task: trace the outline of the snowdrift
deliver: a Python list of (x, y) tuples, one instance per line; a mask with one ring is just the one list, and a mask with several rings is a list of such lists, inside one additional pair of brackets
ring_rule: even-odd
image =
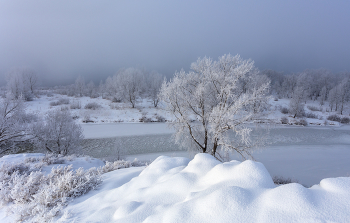
[(299, 184), (294, 183), (276, 187), (273, 182), (270, 175), (261, 163), (250, 161), (239, 162), (235, 161), (220, 163), (208, 154), (197, 154), (193, 160), (185, 158), (174, 158), (162, 156), (158, 158), (146, 168), (138, 167), (114, 171), (106, 174), (104, 182), (98, 191), (93, 191), (74, 201), (67, 207), (64, 216), (54, 221), (63, 222), (197, 222), (348, 222), (350, 218), (350, 178), (339, 178), (325, 179), (311, 188), (306, 188)]

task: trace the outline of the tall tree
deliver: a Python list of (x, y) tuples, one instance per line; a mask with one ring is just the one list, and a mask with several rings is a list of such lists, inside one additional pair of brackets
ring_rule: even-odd
[[(184, 147), (191, 148), (204, 153), (209, 153), (221, 160), (219, 150), (234, 151), (240, 154), (243, 158), (247, 158), (251, 156), (249, 149), (252, 143), (249, 138), (251, 129), (246, 126), (245, 122), (255, 119), (257, 115), (251, 108), (258, 102), (266, 99), (266, 93), (268, 92), (269, 82), (261, 83), (254, 82), (257, 73), (253, 61), (240, 59), (240, 56), (223, 55), (217, 62), (207, 58), (199, 59), (191, 65), (191, 71), (187, 73), (183, 71), (175, 73), (175, 77), (168, 82), (163, 83), (160, 93), (160, 97), (166, 106), (166, 110), (172, 114), (175, 118), (170, 124), (175, 130), (175, 141)], [(228, 136), (230, 131), (239, 136), (239, 140), (234, 140)]]

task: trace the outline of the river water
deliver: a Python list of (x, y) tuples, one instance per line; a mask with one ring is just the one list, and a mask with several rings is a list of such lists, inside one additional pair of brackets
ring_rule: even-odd
[[(350, 130), (349, 126), (336, 127), (306, 127), (284, 126), (276, 126), (268, 129), (269, 133), (266, 146), (253, 152), (253, 156), (258, 162), (262, 162), (268, 170), (272, 176), (280, 176), (297, 180), (301, 183), (308, 186), (319, 183), (321, 179), (329, 177), (350, 176)], [(84, 140), (82, 148), (80, 152), (98, 158), (103, 158), (107, 160), (114, 160), (121, 157), (128, 159), (137, 158), (143, 160), (151, 160), (160, 155), (183, 156), (191, 157), (194, 155), (182, 150), (173, 142), (172, 137), (173, 130), (169, 129), (165, 123), (150, 124), (146, 123), (133, 124), (121, 123), (119, 124), (88, 124), (82, 125), (86, 139)], [(238, 156), (233, 156), (233, 159), (242, 159)]]

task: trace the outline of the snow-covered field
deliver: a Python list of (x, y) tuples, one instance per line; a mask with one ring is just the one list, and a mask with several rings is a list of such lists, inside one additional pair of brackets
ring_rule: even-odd
[[(134, 167), (112, 171), (103, 175), (103, 182), (99, 188), (77, 198), (71, 202), (64, 209), (62, 213), (54, 218), (53, 222), (208, 222), (347, 222), (350, 218), (350, 177), (324, 179), (317, 185), (307, 188), (295, 183), (278, 186), (273, 183), (271, 176), (262, 163), (251, 161), (234, 161), (223, 163), (206, 154), (198, 154), (192, 160), (182, 157), (174, 157), (160, 156), (147, 167)], [(42, 156), (39, 154), (33, 155), (12, 156), (1, 158), (0, 162), (10, 161), (20, 161), (27, 156)], [(6, 206), (0, 209), (0, 222), (13, 222), (12, 215), (6, 216)], [(89, 160), (85, 160), (85, 167), (99, 165), (98, 161), (88, 164)]]
[[(166, 120), (172, 120), (173, 118), (170, 114), (161, 109), (162, 105), (161, 102), (157, 108), (153, 107), (151, 99), (143, 99), (138, 101), (135, 108), (132, 108), (130, 103), (116, 103), (106, 99), (85, 97), (69, 97), (65, 95), (53, 94), (53, 96), (41, 95), (40, 98), (35, 98), (35, 101), (26, 102), (27, 107), (27, 111), (44, 115), (51, 110), (61, 108), (66, 108), (70, 109), (77, 122), (82, 124), (86, 121), (97, 124), (106, 123), (138, 123), (144, 117), (148, 119), (148, 121), (156, 122), (163, 118)], [(313, 113), (318, 118), (305, 118), (309, 125), (320, 126), (328, 125), (333, 126), (339, 125), (339, 123), (330, 121), (327, 123), (324, 122), (329, 115), (336, 114), (336, 112), (330, 112), (327, 103), (320, 107), (319, 102), (309, 100), (305, 106), (305, 113)], [(290, 124), (293, 124), (300, 119), (291, 117), (290, 115), (281, 113), (281, 108), (288, 108), (289, 103), (289, 99), (280, 99), (276, 101), (272, 99), (269, 101), (270, 105), (269, 110), (265, 113), (264, 117), (280, 125), (282, 117), (287, 117)], [(63, 104), (55, 106), (51, 106), (50, 103), (58, 101), (60, 99), (68, 99), (70, 104)], [(101, 107), (95, 110), (83, 108), (90, 103), (98, 103)], [(347, 106), (344, 110), (344, 117), (348, 117), (350, 113), (350, 108)], [(311, 106), (321, 110), (322, 111), (312, 111), (307, 107)], [(80, 108), (72, 109), (75, 105), (79, 105)]]
[(160, 157), (145, 169), (141, 168), (136, 168), (120, 170), (107, 174), (105, 181), (100, 189), (75, 201), (68, 206), (66, 216), (61, 218), (62, 222), (214, 222), (347, 222), (350, 218), (350, 178), (324, 179), (320, 184), (308, 189), (296, 183), (276, 187), (273, 182), (269, 173), (261, 163), (249, 161), (242, 162), (234, 161), (226, 163), (220, 163), (210, 156), (205, 154), (199, 154), (192, 160), (181, 158)]

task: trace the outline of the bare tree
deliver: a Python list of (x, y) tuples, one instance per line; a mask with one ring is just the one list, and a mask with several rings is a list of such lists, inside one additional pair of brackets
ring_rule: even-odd
[(296, 117), (301, 117), (304, 113), (304, 104), (301, 103), (304, 101), (305, 95), (302, 87), (297, 87), (294, 91), (291, 99), (289, 105), (289, 113), (293, 115), (294, 119)]
[(23, 101), (21, 98), (17, 99), (11, 99), (8, 98), (0, 100), (0, 154), (6, 151), (11, 149), (14, 142), (24, 141), (28, 135), (27, 131), (28, 127), (27, 121), (25, 119), (25, 109)]
[[(192, 148), (204, 153), (209, 153), (220, 159), (219, 148), (228, 151), (235, 151), (245, 158), (251, 157), (249, 150), (252, 145), (250, 138), (251, 129), (246, 126), (245, 123), (256, 118), (258, 114), (253, 112), (251, 108), (256, 103), (265, 99), (269, 86), (269, 82), (258, 84), (253, 84), (254, 77), (257, 73), (253, 61), (241, 59), (239, 56), (224, 55), (217, 61), (213, 61), (209, 58), (199, 59), (191, 65), (192, 72), (187, 73), (183, 71), (175, 73), (175, 77), (169, 82), (164, 82), (160, 92), (160, 98), (165, 104), (166, 110), (172, 114), (175, 118), (170, 124), (175, 130), (175, 141), (184, 147)], [(237, 135), (239, 139), (234, 140), (228, 135), (230, 131)]]
[(83, 138), (82, 130), (81, 126), (75, 123), (69, 111), (67, 110), (62, 111), (58, 109), (48, 113), (43, 121), (36, 123), (32, 128), (32, 134), (35, 138), (36, 145), (46, 149), (51, 152), (67, 155), (68, 151), (78, 147), (80, 143)]
[(159, 98), (158, 96), (163, 80), (163, 76), (160, 74), (154, 71), (147, 76), (147, 91), (149, 96), (152, 100), (154, 108), (155, 106), (156, 108), (159, 102)]
[(76, 79), (75, 84), (75, 90), (79, 97), (82, 97), (84, 95), (85, 87), (85, 81), (83, 77), (81, 76), (80, 76)]
[(122, 71), (117, 74), (116, 79), (118, 87), (118, 92), (117, 92), (123, 100), (131, 103), (133, 109), (135, 106), (138, 98), (143, 88), (144, 82), (144, 78), (143, 74), (140, 69), (133, 68), (129, 68), (127, 69)]
[(29, 69), (25, 69), (23, 73), (24, 80), (26, 87), (27, 85), (29, 89), (31, 94), (34, 95), (36, 90), (38, 86), (38, 77), (34, 70)]
[(38, 79), (36, 74), (33, 70), (29, 69), (24, 69), (16, 68), (9, 72), (8, 76), (7, 77), (7, 87), (8, 93), (12, 95), (15, 99), (23, 98), (24, 100), (28, 101), (33, 99), (34, 92), (36, 88), (38, 83)]

